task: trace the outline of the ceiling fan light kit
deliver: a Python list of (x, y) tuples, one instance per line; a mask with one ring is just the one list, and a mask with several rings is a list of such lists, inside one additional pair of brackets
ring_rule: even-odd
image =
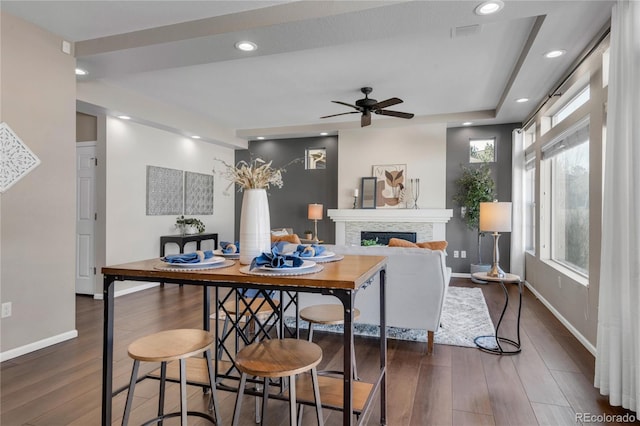
[(361, 113), (361, 127), (369, 126), (371, 123), (371, 113), (407, 119), (413, 118), (415, 114), (389, 110), (384, 109), (384, 108), (402, 103), (403, 101), (396, 97), (379, 102), (375, 99), (367, 97), (374, 90), (370, 87), (364, 87), (360, 89), (365, 96), (365, 98), (357, 100), (354, 105), (340, 101), (332, 101), (332, 102), (350, 107), (355, 109), (355, 111), (324, 116), (319, 118), (326, 118), (350, 114)]

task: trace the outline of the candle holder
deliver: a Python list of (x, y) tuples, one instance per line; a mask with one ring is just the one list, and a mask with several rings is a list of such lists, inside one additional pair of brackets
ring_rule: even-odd
[(411, 189), (412, 187), (412, 193), (414, 200), (414, 204), (413, 209), (418, 209), (419, 208), (417, 202), (419, 197), (420, 185), (420, 180), (421, 179), (418, 178), (414, 179), (410, 179)]

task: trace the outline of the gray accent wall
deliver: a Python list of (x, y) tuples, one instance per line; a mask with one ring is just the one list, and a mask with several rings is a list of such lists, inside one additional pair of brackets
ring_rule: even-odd
[[(284, 186), (280, 189), (271, 187), (268, 192), (271, 228), (292, 228), (301, 238), (305, 230), (314, 230), (314, 223), (307, 219), (307, 205), (313, 203), (323, 204), (323, 220), (318, 222), (318, 234), (325, 243), (334, 244), (335, 236), (335, 227), (333, 221), (327, 217), (327, 209), (337, 209), (338, 167), (338, 136), (250, 141), (248, 150), (237, 150), (235, 156), (236, 162), (258, 157), (266, 161), (273, 160), (273, 167), (280, 167), (295, 159), (301, 160), (286, 167), (286, 171), (283, 175)], [(304, 158), (306, 148), (325, 148), (327, 157), (326, 169), (305, 170)], [(241, 207), (242, 203), (242, 193), (237, 193), (235, 201), (235, 226), (236, 240), (238, 237)]]
[[(478, 264), (477, 245), (477, 232), (468, 228), (462, 218), (460, 206), (452, 202), (457, 190), (455, 182), (461, 176), (462, 170), (461, 166), (469, 166), (469, 139), (496, 138), (496, 162), (490, 164), (492, 175), (496, 183), (496, 192), (498, 201), (511, 201), (512, 187), (512, 131), (520, 126), (520, 122), (511, 124), (451, 128), (447, 128), (446, 209), (453, 209), (453, 217), (446, 226), (446, 233), (448, 244), (448, 251), (447, 263), (454, 273), (470, 273), (470, 263)], [(510, 256), (510, 233), (501, 234), (499, 242), (500, 258), (500, 265), (505, 271), (509, 272)], [(482, 240), (482, 263), (491, 263), (493, 250), (493, 237), (487, 234)], [(460, 251), (466, 251), (467, 258), (454, 258), (454, 250)], [(477, 163), (471, 166), (478, 167), (482, 164)]]

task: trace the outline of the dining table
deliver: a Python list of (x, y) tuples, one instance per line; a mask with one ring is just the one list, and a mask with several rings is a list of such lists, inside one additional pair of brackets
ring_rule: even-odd
[[(248, 289), (256, 290), (261, 295), (280, 294), (289, 294), (296, 313), (295, 327), (298, 331), (298, 320), (297, 293), (315, 293), (337, 298), (343, 308), (344, 317), (343, 348), (343, 375), (338, 378), (325, 378), (321, 390), (321, 397), (324, 407), (342, 411), (343, 425), (361, 424), (369, 418), (377, 394), (380, 399), (380, 425), (386, 425), (387, 399), (387, 354), (385, 304), (385, 284), (387, 256), (343, 255), (336, 261), (318, 263), (311, 269), (298, 272), (276, 271), (262, 269), (250, 270), (248, 265), (243, 265), (237, 260), (227, 259), (222, 263), (200, 268), (172, 267), (159, 258), (150, 259), (103, 267), (103, 359), (102, 382), (102, 426), (112, 425), (112, 415), (114, 342), (114, 305), (115, 283), (121, 281), (161, 282), (202, 287), (203, 293), (202, 313), (203, 317), (202, 328), (210, 332), (211, 314), (211, 288), (215, 290), (216, 318), (225, 300), (229, 301), (229, 292), (240, 294)], [(370, 286), (377, 276), (379, 285), (380, 333), (379, 345), (380, 369), (366, 382), (353, 378), (352, 347), (351, 343), (354, 332), (354, 316), (356, 295)], [(224, 345), (224, 338), (215, 326), (216, 345)], [(220, 372), (216, 361), (216, 379), (229, 378), (228, 372)], [(284, 306), (280, 302), (279, 322), (284, 330)], [(224, 385), (224, 390), (238, 390)]]

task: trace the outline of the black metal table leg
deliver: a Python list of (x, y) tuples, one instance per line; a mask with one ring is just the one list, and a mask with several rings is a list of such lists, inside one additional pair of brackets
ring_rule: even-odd
[(103, 302), (104, 312), (103, 316), (104, 320), (103, 327), (103, 357), (102, 380), (102, 426), (111, 426), (112, 410), (113, 374), (113, 353), (114, 331), (114, 277), (105, 276), (103, 282)]
[[(474, 339), (474, 342), (479, 349), (489, 353), (504, 355), (514, 355), (521, 352), (520, 329), (520, 322), (522, 303), (522, 283), (519, 277), (508, 273), (505, 277), (489, 277), (484, 273), (475, 273), (472, 277), (485, 281), (499, 283), (502, 288), (505, 298), (505, 302), (499, 319), (496, 325), (495, 335), (491, 336), (479, 336)], [(505, 283), (517, 283), (518, 284), (519, 298), (519, 302), (517, 320), (517, 340), (513, 340), (505, 337), (500, 336), (499, 331), (500, 327), (509, 303), (509, 295)], [(507, 344), (515, 348), (514, 350), (504, 350), (501, 343)], [(486, 341), (495, 342), (497, 348), (488, 347)]]

